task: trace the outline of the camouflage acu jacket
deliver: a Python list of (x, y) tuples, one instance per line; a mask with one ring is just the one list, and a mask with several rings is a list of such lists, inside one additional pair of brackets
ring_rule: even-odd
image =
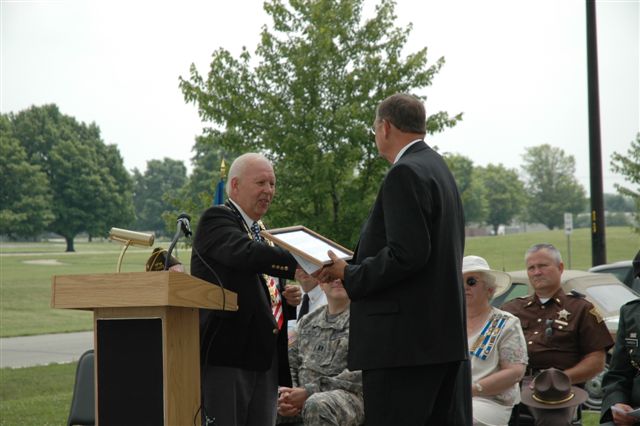
[(347, 358), (349, 334), (349, 309), (337, 315), (328, 315), (328, 306), (324, 306), (304, 316), (298, 324), (298, 336), (289, 350), (289, 359), (294, 387), (304, 387), (309, 396), (317, 392), (324, 392), (339, 389), (362, 395), (362, 378), (361, 371), (348, 371), (347, 366)]

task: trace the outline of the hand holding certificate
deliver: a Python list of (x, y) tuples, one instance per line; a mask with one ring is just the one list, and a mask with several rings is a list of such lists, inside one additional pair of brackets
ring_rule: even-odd
[(329, 257), (328, 252), (330, 250), (335, 254), (338, 259), (347, 260), (351, 259), (353, 253), (349, 250), (321, 235), (302, 226), (294, 226), (290, 227), (267, 230), (262, 230), (261, 235), (272, 241), (277, 245), (286, 249), (292, 254), (298, 263), (307, 273), (312, 274), (321, 268), (325, 265), (331, 264), (334, 261)]
[[(636, 419), (640, 419), (640, 408), (633, 409), (625, 404), (618, 404), (611, 406), (612, 413), (616, 413), (626, 416), (632, 417)], [(624, 411), (626, 410), (620, 406), (627, 407), (631, 410), (628, 411)], [(615, 418), (615, 414), (614, 414), (614, 418)]]

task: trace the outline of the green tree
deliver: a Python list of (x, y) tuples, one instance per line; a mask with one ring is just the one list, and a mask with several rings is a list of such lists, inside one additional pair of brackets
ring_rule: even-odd
[(125, 228), (131, 224), (135, 215), (134, 205), (132, 201), (133, 191), (133, 181), (131, 176), (124, 166), (123, 158), (115, 145), (105, 145), (101, 143), (96, 143), (95, 148), (98, 155), (96, 160), (100, 166), (100, 172), (105, 189), (104, 196), (92, 222), (92, 226), (86, 229), (90, 236), (101, 236), (112, 227)]
[(199, 213), (211, 206), (214, 198), (217, 184), (220, 180), (221, 174), (221, 161), (225, 160), (225, 178), (231, 163), (238, 155), (221, 149), (216, 141), (219, 136), (219, 132), (212, 132), (197, 137), (193, 150), (197, 153), (190, 159), (194, 167), (185, 184), (178, 192), (167, 197), (167, 202), (173, 207), (165, 215), (165, 224), (174, 226), (177, 215), (182, 212), (186, 212), (192, 216), (192, 227), (197, 226)]
[(24, 237), (34, 237), (44, 231), (53, 218), (53, 214), (50, 207), (51, 203), (51, 193), (47, 178), (38, 165), (30, 164), (27, 159), (27, 155), (19, 140), (13, 136), (12, 125), (7, 116), (3, 114), (0, 118), (0, 180), (2, 184), (0, 188), (0, 235), (6, 235), (11, 238)]
[(81, 232), (87, 232), (90, 236), (105, 235), (112, 225), (127, 226), (133, 219), (133, 213), (131, 187), (131, 179), (122, 164), (122, 160), (116, 147), (105, 145), (100, 136), (100, 131), (96, 123), (86, 124), (77, 122), (75, 118), (61, 114), (56, 105), (46, 105), (38, 107), (35, 106), (15, 114), (10, 114), (9, 119), (13, 125), (14, 134), (27, 154), (28, 162), (41, 168), (46, 175), (52, 194), (51, 207), (54, 217), (46, 229), (64, 237), (67, 244), (66, 251), (74, 251), (74, 237)]
[[(387, 166), (378, 156), (373, 138), (368, 131), (374, 118), (374, 109), (379, 101), (395, 92), (415, 92), (428, 86), (445, 61), (442, 57), (433, 65), (427, 66), (426, 48), (402, 57), (402, 51), (412, 26), (395, 27), (394, 1), (382, 0), (373, 18), (364, 21), (361, 15), (363, 0), (331, 0), (299, 1), (267, 0), (263, 6), (273, 20), (272, 32), (264, 26), (254, 58), (245, 48), (237, 59), (224, 49), (216, 50), (205, 79), (192, 64), (189, 77), (179, 80), (186, 101), (197, 104), (201, 119), (212, 125), (205, 130), (204, 139), (216, 145), (195, 148), (216, 152), (220, 150), (239, 153), (250, 151), (262, 152), (273, 161), (277, 179), (278, 194), (268, 217), (272, 226), (303, 224), (346, 245), (353, 244)], [(455, 124), (461, 115), (450, 118), (447, 113), (439, 112), (428, 118), (428, 130), (433, 133)]]
[[(186, 168), (182, 161), (165, 158), (161, 160), (153, 160), (147, 161), (147, 166), (144, 174), (134, 168), (134, 203), (137, 216), (135, 227), (139, 230), (153, 231), (158, 235), (168, 235), (175, 229), (167, 229), (162, 217), (164, 213), (171, 210), (172, 206), (168, 201), (171, 197), (175, 197), (187, 181)], [(175, 216), (172, 223), (175, 228)]]
[[(615, 212), (636, 212), (636, 207), (633, 198), (625, 195), (617, 194), (603, 193), (604, 203), (604, 207), (606, 211)], [(588, 211), (588, 206), (585, 210)]]
[(460, 193), (464, 208), (465, 218), (465, 224), (474, 223), (484, 223), (487, 215), (487, 203), (486, 199), (485, 188), (478, 178), (478, 170), (474, 166), (472, 160), (459, 154), (445, 154), (444, 158), (453, 174), (457, 184)]
[(541, 223), (551, 229), (563, 226), (565, 212), (570, 212), (576, 214), (583, 210), (585, 199), (585, 190), (577, 181), (575, 177), (575, 160), (573, 156), (565, 154), (562, 149), (543, 144), (539, 146), (527, 148), (524, 157), (524, 163), (522, 168), (527, 178), (525, 186), (528, 195), (527, 210), (527, 217), (529, 221)]
[(523, 207), (526, 201), (524, 193), (524, 183), (520, 180), (516, 170), (505, 168), (502, 164), (494, 165), (490, 164), (486, 167), (481, 169), (480, 174), (482, 183), (486, 191), (486, 198), (488, 205), (488, 213), (486, 222), (493, 227), (494, 235), (498, 235), (498, 229), (500, 225), (508, 225), (523, 211)]
[(640, 232), (640, 132), (636, 134), (636, 139), (631, 141), (631, 145), (625, 156), (616, 152), (612, 155), (611, 166), (611, 170), (617, 173), (624, 175), (626, 179), (632, 184), (638, 185), (635, 189), (617, 184), (614, 185), (619, 194), (632, 198), (635, 204), (635, 219), (636, 223), (635, 228), (636, 232)]

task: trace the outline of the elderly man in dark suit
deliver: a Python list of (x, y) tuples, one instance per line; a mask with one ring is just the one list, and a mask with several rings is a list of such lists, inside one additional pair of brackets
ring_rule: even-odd
[(270, 162), (262, 155), (250, 153), (238, 157), (230, 167), (227, 188), (229, 199), (224, 205), (211, 207), (201, 216), (194, 239), (191, 263), (191, 274), (210, 282), (222, 284), (225, 288), (237, 293), (238, 312), (228, 312), (201, 310), (200, 318), (201, 334), (201, 369), (203, 397), (203, 421), (215, 419), (215, 425), (266, 425), (275, 423), (276, 415), (278, 385), (291, 386), (287, 349), (287, 319), (295, 316), (295, 306), (300, 303), (301, 293), (298, 286), (284, 286), (277, 277), (293, 278), (297, 263), (290, 253), (283, 249), (271, 246), (258, 232), (264, 228), (260, 220), (267, 211), (275, 193), (275, 176)]
[(352, 263), (348, 265), (330, 253), (333, 263), (318, 274), (322, 282), (334, 277), (343, 279), (345, 288), (351, 300), (351, 324), (348, 365), (350, 370), (363, 370), (363, 383), (366, 425), (471, 424), (470, 409), (470, 374), (468, 368), (466, 327), (461, 269), (464, 245), (464, 224), (462, 204), (454, 178), (441, 157), (424, 142), (426, 130), (426, 116), (423, 103), (412, 95), (398, 94), (386, 99), (378, 106), (374, 126), (376, 144), (380, 155), (392, 164), (382, 184), (367, 221), (362, 230)]

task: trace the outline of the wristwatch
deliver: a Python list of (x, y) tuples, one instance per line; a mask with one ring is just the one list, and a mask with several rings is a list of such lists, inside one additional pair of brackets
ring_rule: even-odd
[(482, 385), (478, 382), (475, 382), (473, 385), (478, 393), (482, 393), (483, 389)]

